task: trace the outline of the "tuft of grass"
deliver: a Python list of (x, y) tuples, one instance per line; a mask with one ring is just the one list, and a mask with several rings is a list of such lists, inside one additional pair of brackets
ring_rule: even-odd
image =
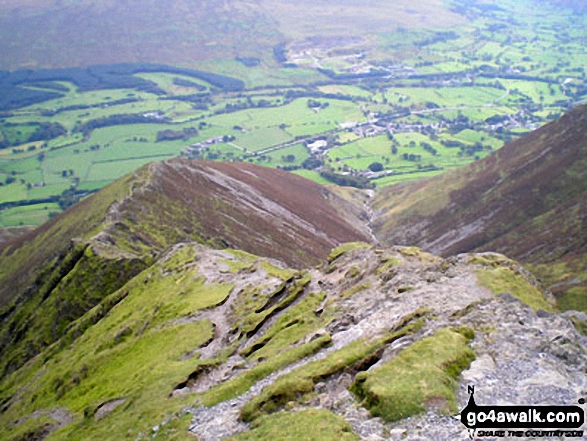
[(220, 259), (219, 262), (224, 264), (228, 267), (228, 271), (235, 274), (244, 271), (253, 269), (253, 264), (239, 260), (233, 259)]
[(350, 242), (341, 245), (337, 247), (332, 250), (328, 257), (328, 263), (331, 263), (346, 253), (353, 250), (358, 250), (367, 249), (372, 246), (368, 244), (363, 242)]
[(381, 263), (378, 268), (376, 272), (378, 276), (381, 276), (386, 273), (393, 268), (400, 266), (402, 262), (401, 259), (394, 257), (389, 256), (385, 256), (381, 258)]
[(587, 321), (581, 320), (576, 317), (572, 317), (571, 320), (573, 324), (578, 332), (585, 336), (587, 336)]
[(345, 291), (341, 294), (341, 299), (345, 299), (351, 297), (356, 294), (367, 289), (371, 288), (372, 284), (370, 283), (364, 283), (355, 286)]
[(283, 441), (305, 441), (310, 439), (314, 441), (354, 441), (359, 439), (352, 431), (351, 426), (341, 417), (323, 409), (307, 409), (296, 412), (281, 412), (259, 418), (253, 425), (253, 429), (231, 438), (228, 441), (258, 441), (271, 439)]
[(456, 330), (445, 327), (432, 336), (419, 341), (407, 348), (387, 364), (367, 372), (359, 372), (351, 389), (362, 401), (363, 405), (375, 416), (381, 417), (387, 421), (396, 421), (423, 412), (430, 405), (438, 405), (445, 411), (453, 413), (457, 411), (456, 396), (455, 391), (458, 377), (462, 371), (468, 367), (475, 357), (474, 353), (467, 345), (472, 331)]
[(583, 286), (578, 286), (569, 289), (557, 296), (557, 305), (562, 311), (571, 310), (581, 311), (587, 313), (587, 287)]
[(237, 273), (241, 271), (248, 270), (252, 270), (257, 259), (257, 257), (253, 255), (243, 251), (239, 250), (225, 250), (232, 257), (228, 259), (221, 259), (218, 261), (227, 265), (231, 273)]
[(421, 261), (427, 263), (439, 263), (443, 260), (439, 257), (426, 252), (417, 247), (399, 247), (398, 252), (402, 255), (406, 257), (416, 257)]
[(524, 276), (518, 274), (508, 267), (499, 267), (494, 269), (481, 269), (477, 271), (478, 283), (482, 286), (489, 288), (493, 293), (498, 294), (507, 292), (535, 310), (553, 311), (553, 305), (550, 304), (547, 298), (539, 289), (528, 282)]
[(291, 279), (297, 274), (296, 270), (279, 268), (264, 260), (260, 264), (262, 271), (263, 269), (266, 273), (283, 281), (286, 281)]
[(477, 254), (472, 257), (468, 263), (472, 264), (480, 265), (494, 268), (512, 263), (513, 261), (505, 256), (497, 253), (486, 253), (484, 254)]
[(361, 272), (359, 268), (355, 265), (354, 265), (349, 268), (349, 269), (345, 274), (345, 279), (351, 279), (357, 277)]

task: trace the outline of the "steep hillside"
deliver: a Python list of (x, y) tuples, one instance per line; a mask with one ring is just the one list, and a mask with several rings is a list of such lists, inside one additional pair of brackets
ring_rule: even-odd
[[(535, 280), (517, 263), (497, 254), (465, 255), (445, 260), (413, 248), (376, 249), (364, 243), (348, 243), (334, 250), (319, 267), (297, 271), (280, 262), (233, 250), (215, 250), (194, 242), (174, 246), (151, 265), (71, 325), (68, 334), (0, 383), (0, 438), (15, 440), (139, 439), (258, 440), (307, 440), (310, 430), (315, 440), (402, 439), (467, 439), (467, 430), (454, 416), (467, 403), (466, 385), (472, 382), (485, 403), (573, 405), (587, 386), (584, 371), (587, 366), (586, 339), (575, 331), (569, 318), (552, 313), (552, 299), (537, 288)], [(70, 335), (81, 334), (73, 343)], [(116, 304), (106, 311), (104, 304)]]
[(37, 230), (0, 245), (0, 297), (3, 308), (0, 312), (0, 365), (3, 373), (12, 371), (47, 345), (57, 340), (68, 332), (70, 323), (88, 311), (138, 273), (148, 267), (161, 252), (176, 243), (195, 240), (219, 248), (232, 247), (265, 256), (278, 258), (295, 267), (311, 265), (326, 257), (331, 248), (343, 242), (367, 239), (367, 235), (354, 227), (337, 212), (334, 206), (343, 206), (339, 197), (316, 184), (289, 173), (245, 164), (228, 164), (197, 162), (177, 159), (148, 166), (108, 187)]
[[(387, 244), (411, 244), (445, 256), (470, 251), (497, 251), (527, 263), (542, 265), (533, 267), (542, 276), (551, 264), (564, 262), (578, 270), (561, 285), (556, 285), (562, 281), (552, 277), (547, 280), (564, 297), (572, 287), (572, 297), (583, 296), (582, 309), (586, 306), (587, 284), (587, 263), (584, 258), (587, 236), (585, 195), (587, 191), (587, 106), (581, 106), (558, 120), (508, 145), (489, 157), (466, 168), (425, 181), (382, 190), (375, 203), (377, 214), (375, 225), (376, 235)], [(575, 297), (562, 302), (581, 303)]]

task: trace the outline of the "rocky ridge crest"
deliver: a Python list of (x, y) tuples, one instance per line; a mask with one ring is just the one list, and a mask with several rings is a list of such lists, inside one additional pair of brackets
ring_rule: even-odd
[[(317, 439), (381, 440), (466, 439), (469, 435), (456, 416), (467, 402), (466, 385), (475, 384), (479, 404), (574, 404), (587, 393), (587, 339), (574, 328), (584, 317), (556, 313), (552, 296), (540, 288), (538, 282), (516, 262), (494, 253), (464, 254), (444, 259), (407, 246), (382, 249), (363, 243), (345, 244), (333, 250), (327, 261), (314, 268), (295, 270), (280, 262), (238, 251), (214, 250), (196, 243), (175, 245), (151, 267), (141, 272), (113, 294), (117, 303), (97, 323), (68, 345), (57, 343), (2, 383), (2, 425), (23, 436), (37, 431), (55, 439), (104, 438), (126, 434), (138, 439), (173, 439), (191, 433), (201, 440), (303, 439), (308, 430), (316, 430)], [(53, 422), (54, 433), (43, 419), (68, 410), (67, 426)], [(93, 309), (73, 325), (90, 322)]]

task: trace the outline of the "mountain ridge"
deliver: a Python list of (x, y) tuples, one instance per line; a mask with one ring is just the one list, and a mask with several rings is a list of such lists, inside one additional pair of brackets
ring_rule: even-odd
[[(161, 253), (174, 244), (193, 240), (222, 248), (231, 247), (283, 260), (294, 267), (315, 263), (327, 256), (331, 248), (343, 242), (368, 239), (367, 235), (354, 227), (340, 215), (334, 205), (344, 206), (339, 196), (310, 181), (286, 172), (245, 164), (221, 164), (175, 159), (145, 167), (110, 186), (106, 190), (87, 199), (33, 232), (8, 242), (1, 246), (0, 298), (3, 304), (0, 344), (4, 372), (13, 370), (44, 347), (63, 336), (71, 322), (85, 313), (141, 271), (150, 266)], [(6, 358), (5, 348), (15, 345), (25, 352), (12, 352), (12, 358)]]

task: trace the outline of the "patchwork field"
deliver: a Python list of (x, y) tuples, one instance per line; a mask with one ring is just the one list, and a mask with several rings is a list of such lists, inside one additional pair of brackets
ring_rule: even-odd
[[(558, 116), (587, 98), (584, 68), (587, 58), (581, 42), (587, 37), (580, 12), (554, 7), (545, 2), (498, 0), (494, 7), (465, 1), (379, 4), (357, 6), (348, 2), (292, 5), (286, 2), (230, 5), (220, 10), (220, 2), (212, 0), (198, 9), (187, 2), (177, 2), (164, 14), (158, 14), (164, 3), (155, 1), (142, 16), (129, 18), (133, 8), (112, 3), (68, 3), (58, 12), (44, 2), (3, 2), (0, 10), (7, 13), (20, 4), (21, 22), (29, 24), (30, 35), (18, 35), (9, 51), (10, 63), (0, 55), (0, 66), (15, 67), (34, 57), (33, 66), (58, 66), (64, 56), (81, 61), (88, 56), (103, 63), (130, 60), (133, 64), (47, 70), (0, 72), (0, 199), (0, 226), (41, 224), (48, 216), (142, 165), (180, 155), (207, 160), (244, 161), (290, 170), (319, 182), (363, 187), (384, 186), (437, 174), (473, 162)], [(124, 32), (135, 30), (141, 42), (112, 32), (103, 22), (101, 47), (116, 46), (116, 60), (95, 53), (96, 23), (89, 18), (70, 25), (76, 41), (48, 64), (50, 49), (61, 46), (62, 30), (51, 48), (38, 46), (17, 55), (10, 52), (41, 32), (54, 36), (56, 26), (83, 5), (95, 7), (105, 17), (128, 18)], [(155, 39), (159, 48), (136, 60), (137, 48)], [(163, 37), (171, 18), (180, 11), (185, 21)], [(177, 58), (188, 49), (176, 41), (184, 35), (191, 45), (190, 57)], [(51, 26), (30, 27), (49, 16), (55, 18)], [(0, 28), (0, 42), (6, 32), (14, 32), (14, 23)], [(151, 35), (144, 30), (155, 23), (162, 25)], [(85, 53), (76, 52), (77, 43), (85, 43)], [(143, 61), (167, 62), (174, 66), (148, 64)]]

